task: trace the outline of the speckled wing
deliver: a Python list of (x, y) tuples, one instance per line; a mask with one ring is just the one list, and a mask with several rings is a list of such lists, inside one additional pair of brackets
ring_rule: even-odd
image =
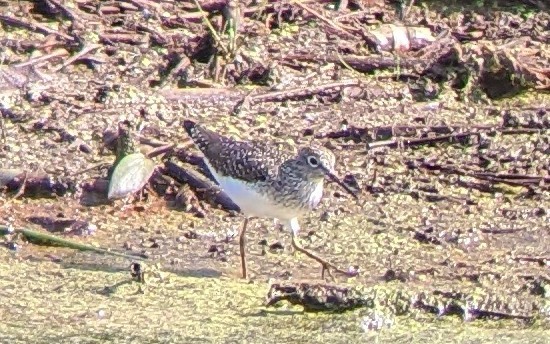
[(188, 134), (203, 154), (211, 167), (215, 169), (214, 173), (225, 176), (230, 176), (248, 182), (264, 181), (270, 178), (274, 178), (278, 173), (278, 161), (284, 161), (290, 157), (275, 147), (270, 147), (262, 142), (249, 142), (239, 141), (220, 135), (201, 126), (190, 120), (185, 120), (183, 125)]

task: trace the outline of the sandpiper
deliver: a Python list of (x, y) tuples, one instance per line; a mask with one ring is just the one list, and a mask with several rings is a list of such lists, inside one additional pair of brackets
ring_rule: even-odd
[(322, 279), (326, 270), (330, 275), (330, 269), (346, 275), (354, 274), (340, 268), (302, 247), (296, 240), (300, 228), (298, 218), (311, 211), (318, 205), (322, 197), (325, 177), (335, 182), (356, 199), (357, 195), (334, 174), (335, 157), (333, 153), (324, 147), (309, 146), (301, 148), (297, 154), (283, 150), (278, 145), (257, 141), (238, 141), (207, 129), (189, 120), (185, 120), (183, 126), (194, 143), (204, 156), (204, 160), (210, 172), (221, 188), (241, 210), (245, 217), (239, 236), (242, 276), (247, 279), (247, 270), (245, 252), (245, 232), (250, 218), (274, 218), (290, 230), (293, 248), (322, 264)]

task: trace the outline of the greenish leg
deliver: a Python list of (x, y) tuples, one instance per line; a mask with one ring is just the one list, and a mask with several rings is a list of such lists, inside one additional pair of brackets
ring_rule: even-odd
[(246, 238), (245, 236), (248, 223), (249, 219), (245, 217), (243, 225), (239, 234), (240, 253), (241, 257), (241, 265), (242, 277), (243, 279), (247, 279), (247, 270), (246, 261), (245, 250)]

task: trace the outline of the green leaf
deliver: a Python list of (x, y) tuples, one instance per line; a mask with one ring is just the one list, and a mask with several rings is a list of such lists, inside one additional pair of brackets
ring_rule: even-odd
[(141, 189), (146, 184), (153, 173), (155, 168), (155, 164), (152, 160), (148, 159), (141, 153), (134, 153), (126, 156), (116, 165), (110, 180), (108, 194), (108, 199), (113, 199), (122, 198)]

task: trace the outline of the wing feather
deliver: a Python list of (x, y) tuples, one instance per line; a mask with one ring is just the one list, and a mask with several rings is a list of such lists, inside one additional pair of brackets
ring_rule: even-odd
[(211, 167), (215, 169), (215, 173), (220, 175), (233, 177), (248, 182), (252, 182), (265, 181), (271, 178), (276, 178), (280, 162), (289, 158), (289, 154), (276, 147), (272, 147), (263, 142), (258, 141), (248, 142), (235, 140), (221, 135), (205, 128), (191, 121), (184, 121), (184, 127), (196, 145), (201, 151)]

